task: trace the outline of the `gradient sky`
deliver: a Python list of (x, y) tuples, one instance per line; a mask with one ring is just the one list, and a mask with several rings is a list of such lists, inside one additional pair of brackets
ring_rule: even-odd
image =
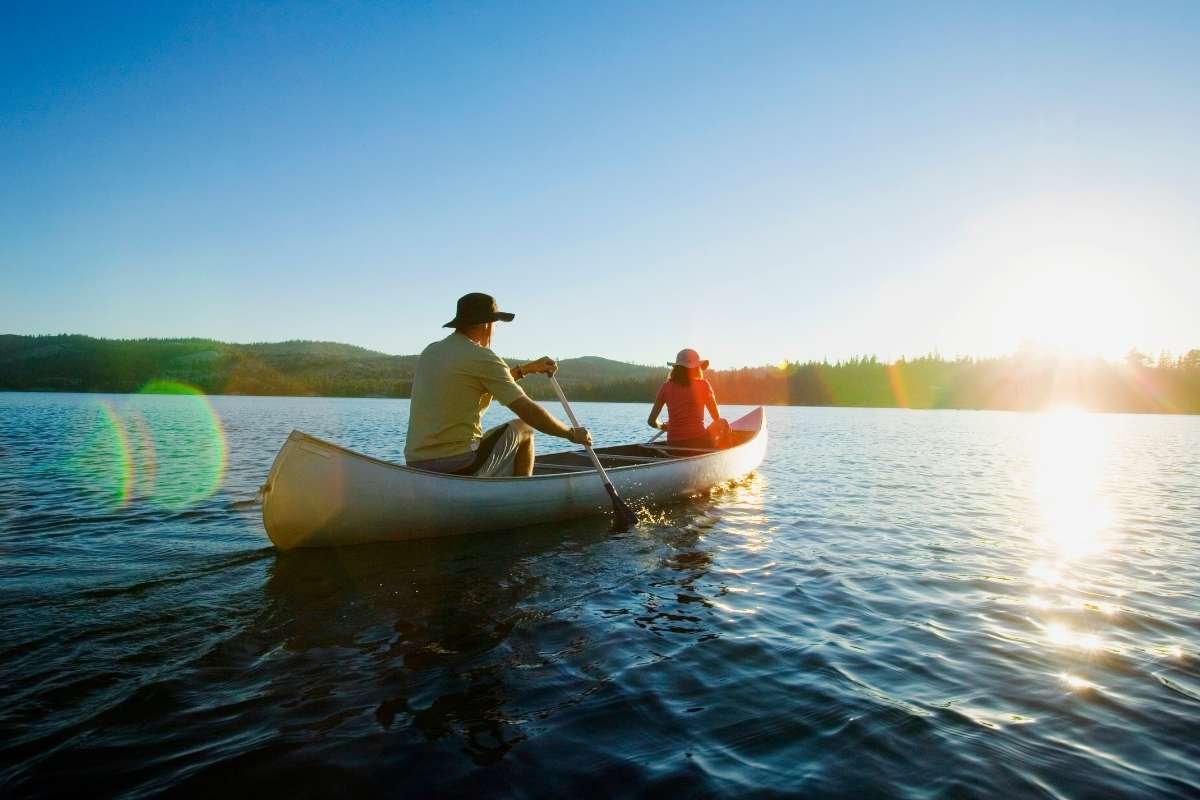
[(1152, 352), (1200, 348), (1200, 2), (1070, 3), (405, 3), (9, 3), (0, 10), (0, 332), (212, 337), (229, 341), (333, 340), (409, 354), (439, 335), (459, 293), (489, 290), (519, 317), (496, 335), (500, 353), (566, 357), (587, 354), (656, 363), (691, 345), (722, 367), (859, 354), (998, 354), (1031, 340), (1114, 356), (1133, 346)]

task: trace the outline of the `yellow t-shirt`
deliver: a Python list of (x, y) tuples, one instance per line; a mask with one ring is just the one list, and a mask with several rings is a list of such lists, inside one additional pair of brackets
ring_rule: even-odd
[(428, 345), (420, 355), (413, 382), (405, 457), (408, 462), (423, 461), (462, 454), (475, 450), (482, 435), (481, 418), (493, 397), (506, 406), (527, 395), (513, 378), (506, 363), (495, 352), (454, 331), (446, 338)]

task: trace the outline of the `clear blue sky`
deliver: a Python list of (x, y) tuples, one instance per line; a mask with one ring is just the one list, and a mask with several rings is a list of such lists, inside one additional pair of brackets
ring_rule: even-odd
[(117, 337), (196, 335), (235, 341), (327, 339), (409, 354), (439, 335), (459, 293), (490, 290), (519, 318), (499, 331), (495, 349), (510, 354), (597, 355), (656, 363), (687, 344), (725, 366), (827, 356), (1007, 352), (1025, 338), (1115, 354), (1130, 346), (1181, 351), (1200, 341), (1200, 3), (655, 3), (7, 3), (0, 15), (0, 333), (74, 332)]

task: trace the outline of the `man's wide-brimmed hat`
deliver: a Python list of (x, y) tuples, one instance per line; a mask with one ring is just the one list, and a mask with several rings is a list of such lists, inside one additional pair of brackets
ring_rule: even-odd
[(667, 365), (670, 366), (679, 366), (691, 369), (699, 368), (703, 369), (707, 369), (710, 361), (701, 359), (698, 353), (694, 350), (685, 348), (678, 353), (674, 362)]
[(442, 327), (455, 328), (496, 321), (512, 321), (516, 316), (512, 313), (499, 311), (495, 300), (492, 296), (482, 293), (468, 293), (458, 299), (456, 317)]

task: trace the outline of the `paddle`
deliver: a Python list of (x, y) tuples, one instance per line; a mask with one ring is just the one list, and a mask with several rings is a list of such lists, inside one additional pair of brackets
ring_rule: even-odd
[[(586, 451), (598, 473), (611, 500), (614, 514), (613, 526), (616, 531), (623, 532), (628, 531), (630, 527), (636, 524), (637, 516), (619, 496), (602, 465), (591, 446), (584, 444)], [(573, 428), (581, 428), (555, 376), (551, 373), (548, 378), (570, 421)]]

